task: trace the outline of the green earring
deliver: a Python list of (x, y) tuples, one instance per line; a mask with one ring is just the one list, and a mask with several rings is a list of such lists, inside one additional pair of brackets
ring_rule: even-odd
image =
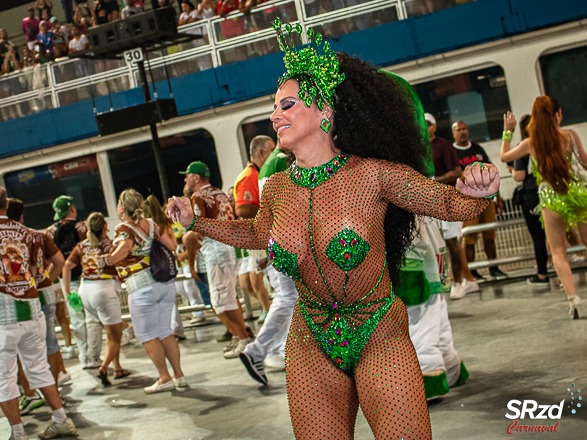
[(329, 120), (330, 119), (324, 118), (321, 120), (320, 127), (325, 133), (328, 133), (330, 129), (331, 125), (331, 124)]

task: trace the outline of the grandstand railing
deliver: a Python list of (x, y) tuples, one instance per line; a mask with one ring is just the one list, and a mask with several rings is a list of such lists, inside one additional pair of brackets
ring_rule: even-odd
[[(310, 26), (328, 38), (431, 12), (421, 9), (427, 2), (415, 0), (345, 0), (337, 3), (347, 7), (334, 9), (333, 2), (321, 2), (320, 0), (307, 4), (302, 0), (279, 0), (265, 3), (255, 8), (247, 16), (235, 11), (224, 17), (216, 17), (179, 27), (180, 32), (202, 35), (202, 38), (149, 53), (147, 68), (155, 81), (188, 74), (278, 51), (274, 33), (271, 27), (272, 20), (279, 16), (285, 22), (300, 22), (303, 30), (302, 42), (306, 43), (305, 31)], [(120, 60), (64, 59), (38, 65), (0, 77), (0, 120), (18, 118), (42, 111), (106, 95), (138, 86), (138, 70)], [(436, 10), (446, 7), (451, 2), (433, 0), (431, 4), (437, 4)], [(475, 0), (454, 0), (454, 5), (470, 2)], [(312, 5), (321, 5), (319, 9)]]

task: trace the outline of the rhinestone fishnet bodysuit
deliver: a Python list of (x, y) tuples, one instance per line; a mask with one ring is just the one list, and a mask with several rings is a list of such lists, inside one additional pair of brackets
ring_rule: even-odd
[(359, 402), (376, 439), (423, 439), (432, 438), (420, 367), (408, 334), (408, 321), (405, 305), (391, 293), (390, 280), (386, 265), (384, 218), (388, 203), (393, 203), (409, 211), (451, 221), (476, 218), (489, 202), (464, 196), (451, 187), (433, 182), (407, 166), (379, 160), (350, 157), (342, 153), (327, 164), (312, 169), (300, 169), (294, 164), (290, 170), (275, 175), (265, 183), (259, 211), (255, 219), (226, 222), (198, 218), (196, 228), (205, 235), (241, 248), (260, 249), (268, 247), (274, 266), (294, 279), (300, 295), (292, 320), (286, 350), (288, 400), (296, 439), (352, 439)]

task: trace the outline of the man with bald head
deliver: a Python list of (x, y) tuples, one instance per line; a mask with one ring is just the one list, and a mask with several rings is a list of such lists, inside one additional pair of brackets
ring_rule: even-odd
[[(460, 165), (464, 168), (468, 165), (475, 162), (492, 163), (484, 149), (478, 144), (471, 142), (469, 138), (469, 132), (467, 124), (462, 121), (457, 121), (452, 124), (452, 133), (454, 140), (453, 146), (459, 158)], [(464, 222), (462, 227), (494, 222), (496, 221), (496, 205), (494, 201), (488, 207), (478, 218)], [(495, 229), (482, 232), (485, 253), (488, 259), (492, 260), (496, 259), (495, 233)], [(464, 237), (465, 251), (467, 262), (470, 263), (475, 260), (475, 248), (478, 238), (478, 234), (471, 234)], [(490, 276), (496, 279), (502, 279), (508, 277), (496, 266), (489, 268)], [(482, 278), (475, 269), (471, 273), (477, 278)], [(502, 204), (498, 193), (498, 204)]]

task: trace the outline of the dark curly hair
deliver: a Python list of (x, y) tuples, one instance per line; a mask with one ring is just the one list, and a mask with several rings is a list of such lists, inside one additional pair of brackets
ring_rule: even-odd
[[(382, 159), (407, 165), (422, 173), (425, 171), (424, 160), (427, 154), (426, 141), (415, 116), (416, 109), (410, 93), (399, 79), (382, 72), (365, 62), (344, 53), (338, 53), (340, 69), (346, 76), (345, 81), (336, 89), (333, 133), (335, 145), (342, 150), (361, 157)], [(387, 209), (384, 225), (388, 267), (392, 283), (397, 283), (399, 279), (399, 271), (403, 263), (405, 252), (412, 242), (416, 228), (415, 215), (390, 203)]]

